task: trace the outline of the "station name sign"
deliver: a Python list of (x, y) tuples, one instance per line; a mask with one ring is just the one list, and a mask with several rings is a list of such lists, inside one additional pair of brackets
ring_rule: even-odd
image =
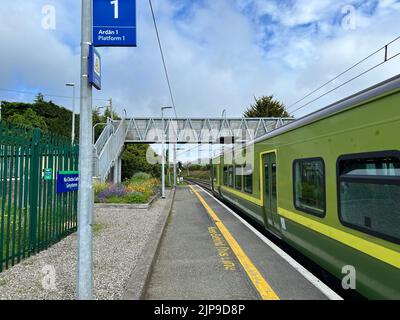
[(105, 46), (106, 47), (137, 47), (136, 15), (136, 0), (93, 0), (93, 45), (97, 47)]
[(70, 192), (77, 191), (79, 187), (79, 172), (73, 171), (59, 171), (57, 174), (57, 193), (66, 193)]

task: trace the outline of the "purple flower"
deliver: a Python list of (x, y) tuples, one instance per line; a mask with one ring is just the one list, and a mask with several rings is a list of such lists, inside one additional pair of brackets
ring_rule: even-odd
[(112, 185), (107, 189), (99, 193), (98, 198), (100, 201), (112, 197), (122, 197), (128, 194), (125, 186), (121, 185)]

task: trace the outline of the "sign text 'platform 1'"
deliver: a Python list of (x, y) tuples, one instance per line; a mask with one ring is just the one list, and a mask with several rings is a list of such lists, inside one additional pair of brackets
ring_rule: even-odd
[(93, 0), (93, 45), (97, 47), (105, 46), (110, 47), (136, 47), (137, 43), (136, 28), (136, 0)]

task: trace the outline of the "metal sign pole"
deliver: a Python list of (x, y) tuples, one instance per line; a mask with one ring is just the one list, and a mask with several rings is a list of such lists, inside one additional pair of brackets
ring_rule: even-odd
[(82, 0), (82, 28), (81, 51), (81, 89), (80, 112), (79, 162), (80, 184), (78, 194), (78, 255), (77, 278), (77, 298), (81, 300), (88, 300), (93, 299), (92, 250), (92, 225), (93, 203), (92, 174), (92, 163), (93, 159), (92, 148), (92, 88), (89, 82), (88, 76), (89, 66), (89, 49), (92, 39), (92, 0)]

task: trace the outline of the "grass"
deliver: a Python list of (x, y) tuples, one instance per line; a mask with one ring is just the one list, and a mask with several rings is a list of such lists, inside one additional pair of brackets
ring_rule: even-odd
[(92, 225), (92, 230), (94, 235), (99, 235), (106, 227), (106, 225), (99, 223)]
[(114, 185), (106, 183), (99, 183), (95, 185), (95, 203), (118, 204), (144, 204), (150, 201), (151, 197), (155, 195), (159, 188), (159, 180), (152, 177), (144, 173), (139, 173), (132, 178), (119, 185)]

